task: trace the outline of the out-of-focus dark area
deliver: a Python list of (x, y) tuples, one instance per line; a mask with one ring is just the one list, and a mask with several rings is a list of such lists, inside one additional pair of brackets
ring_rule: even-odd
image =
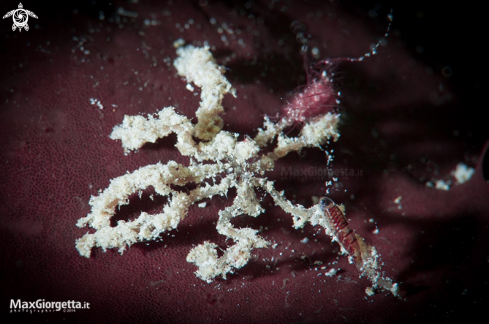
[(434, 74), (443, 75), (454, 90), (464, 106), (460, 109), (458, 118), (471, 120), (473, 125), (473, 137), (477, 138), (473, 143), (481, 146), (489, 137), (489, 130), (486, 119), (480, 118), (481, 114), (486, 108), (484, 93), (486, 93), (487, 77), (486, 51), (484, 45), (486, 13), (471, 2), (419, 1), (351, 1), (340, 1), (361, 15), (366, 13), (371, 16), (384, 15), (392, 7), (394, 11), (394, 20), (392, 26), (392, 33), (399, 36), (404, 41), (416, 60), (423, 62), (432, 69)]

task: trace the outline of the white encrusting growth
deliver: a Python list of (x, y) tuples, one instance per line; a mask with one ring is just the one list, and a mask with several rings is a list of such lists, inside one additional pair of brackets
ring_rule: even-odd
[[(176, 228), (181, 220), (185, 218), (191, 205), (205, 206), (202, 200), (217, 195), (225, 196), (230, 188), (236, 188), (237, 193), (232, 205), (220, 211), (216, 229), (222, 235), (233, 240), (234, 244), (226, 249), (221, 257), (218, 256), (216, 244), (206, 241), (192, 249), (186, 259), (198, 267), (195, 275), (208, 282), (218, 276), (222, 278), (249, 263), (253, 248), (265, 248), (271, 244), (258, 234), (258, 230), (250, 228), (234, 228), (231, 222), (231, 218), (244, 214), (256, 217), (264, 212), (255, 193), (256, 188), (269, 193), (277, 206), (293, 216), (295, 229), (303, 227), (307, 222), (324, 227), (327, 234), (337, 240), (334, 226), (317, 204), (309, 208), (293, 204), (274, 188), (274, 183), (268, 180), (264, 173), (273, 170), (275, 161), (291, 152), (307, 147), (320, 147), (339, 137), (337, 130), (339, 115), (330, 113), (317, 116), (305, 122), (298, 137), (287, 137), (282, 131), (291, 125), (286, 117), (275, 124), (265, 117), (264, 125), (254, 139), (246, 135), (243, 141), (237, 141), (239, 134), (231, 133), (222, 129), (223, 123), (220, 116), (224, 111), (222, 100), (227, 92), (235, 95), (235, 91), (224, 75), (224, 68), (216, 64), (208, 48), (197, 48), (190, 45), (177, 48), (178, 57), (174, 63), (179, 75), (185, 78), (190, 91), (195, 86), (201, 88), (201, 101), (196, 113), (197, 123), (193, 124), (188, 118), (177, 113), (173, 107), (164, 108), (153, 116), (125, 116), (121, 125), (115, 126), (110, 137), (121, 141), (126, 154), (141, 147), (145, 144), (175, 133), (177, 137), (176, 147), (182, 155), (190, 157), (190, 165), (186, 166), (173, 161), (146, 166), (111, 180), (109, 186), (97, 196), (90, 198), (91, 213), (77, 221), (77, 226), (83, 227), (88, 225), (95, 229), (95, 233), (88, 233), (76, 241), (76, 247), (82, 256), (90, 257), (92, 247), (101, 247), (104, 251), (109, 248), (117, 248), (121, 254), (129, 245), (139, 242), (157, 239), (161, 233)], [(119, 220), (114, 228), (109, 223), (120, 205), (128, 204), (130, 195), (143, 191), (152, 186), (156, 194), (168, 197), (168, 202), (160, 213), (152, 215), (142, 212), (134, 221)], [(273, 143), (273, 138), (277, 138), (277, 146), (263, 154), (262, 149)], [(372, 287), (387, 290), (379, 283), (380, 279), (375, 279)], [(194, 183), (194, 190), (184, 190), (184, 186)], [(378, 256), (374, 256), (369, 262), (376, 262)], [(368, 268), (380, 268), (376, 264)], [(181, 192), (174, 188), (181, 187)], [(387, 288), (396, 294), (394, 289)]]
[(452, 171), (452, 175), (454, 176), (456, 180), (456, 184), (462, 184), (470, 180), (475, 172), (474, 168), (469, 167), (463, 163), (459, 163), (454, 171)]
[(470, 180), (475, 172), (474, 168), (469, 167), (463, 163), (458, 163), (455, 170), (451, 171), (450, 176), (446, 176), (445, 179), (441, 179), (429, 181), (426, 184), (426, 186), (440, 190), (449, 191), (452, 184), (459, 185), (464, 183)]

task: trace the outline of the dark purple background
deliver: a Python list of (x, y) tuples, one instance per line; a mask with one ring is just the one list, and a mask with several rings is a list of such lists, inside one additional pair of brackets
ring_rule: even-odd
[[(267, 227), (262, 235), (278, 245), (276, 249), (256, 250), (252, 262), (227, 279), (207, 284), (194, 276), (195, 267), (184, 260), (191, 247), (208, 239), (224, 247), (228, 244), (215, 230), (217, 211), (230, 204), (234, 191), (227, 198), (213, 198), (204, 210), (193, 206), (176, 231), (162, 234), (162, 242), (138, 243), (123, 254), (94, 249), (90, 260), (79, 256), (73, 243), (89, 229), (78, 229), (74, 223), (89, 212), (88, 199), (113, 178), (145, 165), (171, 159), (187, 164), (174, 147), (175, 135), (143, 148), (139, 152), (125, 157), (119, 142), (108, 139), (113, 126), (121, 123), (124, 114), (152, 113), (170, 104), (191, 118), (200, 99), (185, 89), (185, 83), (163, 59), (176, 57), (172, 42), (181, 37), (190, 42), (208, 41), (218, 62), (229, 68), (226, 75), (238, 92), (238, 98), (225, 97), (225, 130), (254, 135), (264, 115), (275, 116), (291, 92), (306, 81), (300, 46), (289, 26), (295, 19), (305, 25), (310, 45), (320, 47), (322, 57), (359, 56), (384, 33), (390, 4), (384, 4), (374, 19), (367, 14), (374, 4), (303, 2), (257, 2), (248, 9), (244, 3), (209, 2), (206, 7), (188, 2), (170, 5), (154, 3), (70, 4), (23, 2), (24, 8), (35, 12), (40, 19), (29, 18), (30, 31), (11, 32), (11, 19), (1, 20), (0, 111), (0, 315), (12, 321), (215, 323), (425, 322), (457, 322), (482, 313), (487, 302), (489, 186), (482, 177), (481, 153), (488, 136), (485, 124), (481, 65), (485, 65), (479, 42), (480, 13), (469, 7), (423, 6), (411, 1), (396, 7), (393, 33), (377, 56), (360, 63), (344, 63), (336, 66), (335, 88), (342, 91), (341, 139), (331, 146), (335, 151), (334, 169), (348, 168), (361, 171), (361, 176), (341, 177), (331, 197), (345, 206), (353, 228), (381, 252), (386, 274), (400, 282), (404, 302), (384, 293), (365, 299), (364, 289), (369, 284), (344, 257), (338, 257), (337, 248), (319, 229), (308, 226), (302, 231), (293, 231), (291, 218), (263, 197), (267, 213), (255, 219), (243, 215), (233, 222), (237, 226)], [(270, 175), (293, 201), (310, 207), (312, 195), (323, 195), (325, 178), (283, 178), (280, 171), (289, 168), (324, 168), (324, 154), (313, 149), (285, 157)], [(10, 299), (59, 301), (74, 300), (91, 302), (92, 309), (60, 314), (8, 314)], [(428, 188), (423, 184), (432, 178), (443, 179), (460, 161), (477, 168), (472, 180), (447, 192)], [(149, 192), (121, 209), (116, 219), (129, 219), (143, 210), (151, 213), (165, 204), (165, 198), (149, 199)], [(314, 261), (333, 262), (342, 269), (337, 277), (318, 276)], [(120, 25), (109, 21), (119, 6), (139, 14)], [(242, 31), (236, 40), (209, 23), (210, 17)], [(202, 26), (180, 32), (175, 26), (191, 19)], [(5, 13), (18, 5), (17, 1), (4, 1), (0, 6)], [(87, 38), (85, 55), (72, 37)], [(89, 98), (97, 98), (104, 106), (103, 111), (90, 104)], [(144, 19), (158, 19), (160, 25), (144, 26)], [(452, 68), (451, 77), (441, 74), (446, 65)], [(392, 201), (401, 194), (402, 210)], [(228, 36), (229, 45), (219, 39), (222, 35)], [(106, 16), (102, 22), (98, 17), (101, 10)], [(379, 234), (371, 234), (377, 223)]]

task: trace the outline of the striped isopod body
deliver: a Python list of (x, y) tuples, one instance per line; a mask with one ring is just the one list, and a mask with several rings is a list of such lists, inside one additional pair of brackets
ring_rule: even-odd
[(337, 205), (332, 199), (323, 196), (320, 200), (320, 207), (325, 215), (334, 227), (334, 235), (338, 240), (338, 242), (348, 254), (355, 261), (356, 265), (360, 268), (363, 262), (362, 257), (362, 251), (361, 246), (363, 246), (363, 239), (359, 236), (355, 234), (351, 228), (349, 228), (349, 224), (345, 216), (343, 205)]
[(328, 197), (321, 197), (319, 206), (324, 215), (332, 228), (333, 232), (332, 234), (342, 248), (349, 256), (350, 262), (354, 262), (362, 275), (366, 275), (373, 285), (365, 290), (370, 297), (377, 289), (390, 291), (394, 296), (398, 296), (399, 290), (398, 284), (393, 282), (392, 279), (383, 276), (380, 272), (380, 267), (378, 261), (378, 255), (374, 247), (367, 244), (362, 237), (354, 233), (346, 219), (343, 205), (338, 205)]

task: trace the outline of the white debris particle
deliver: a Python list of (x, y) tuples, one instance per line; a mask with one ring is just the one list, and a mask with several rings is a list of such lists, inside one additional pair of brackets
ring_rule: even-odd
[(394, 199), (394, 201), (395, 204), (398, 204), (398, 209), (401, 210), (402, 208), (401, 199), (402, 201), (402, 196), (400, 196)]
[(475, 171), (474, 168), (469, 167), (463, 163), (459, 163), (454, 171), (452, 171), (452, 175), (454, 176), (456, 180), (456, 184), (461, 184), (466, 182), (471, 179)]
[(201, 202), (203, 203), (199, 203), (198, 206), (200, 208), (205, 208), (207, 204), (206, 202)]
[(161, 23), (157, 20), (151, 19), (153, 20), (147, 19), (145, 19), (144, 22), (145, 26), (155, 26), (160, 24)]
[(180, 38), (175, 41), (173, 43), (174, 48), (178, 48), (184, 45), (185, 43), (185, 41), (181, 38)]
[(309, 238), (307, 237), (306, 237), (299, 242), (303, 243), (304, 243), (304, 244), (309, 242)]
[(379, 229), (377, 228), (371, 233), (376, 234), (380, 233), (379, 232)]
[(435, 187), (436, 189), (448, 191), (450, 188), (449, 184), (443, 180), (437, 180), (435, 184)]
[(186, 89), (193, 92), (194, 91), (194, 87), (190, 84), (187, 84), (186, 87)]
[(426, 183), (426, 186), (433, 188), (433, 187), (437, 189), (442, 190), (448, 191), (454, 180), (456, 185), (462, 184), (470, 180), (473, 175), (475, 171), (474, 168), (469, 167), (463, 163), (459, 163), (456, 167), (450, 174), (453, 180), (433, 180)]
[(96, 105), (100, 108), (98, 109), (102, 109), (104, 108), (100, 101), (100, 100), (94, 98), (90, 98), (90, 104), (92, 105)]
[(313, 47), (315, 48), (312, 48), (311, 52), (313, 56), (315, 59), (319, 59), (320, 57), (320, 52), (318, 48), (317, 47)]
[(375, 292), (373, 288), (371, 287), (367, 287), (365, 290), (366, 295), (371, 296), (375, 294)]
[(337, 271), (335, 268), (330, 269), (328, 272), (325, 273), (326, 276), (331, 277), (335, 275), (336, 275)]

